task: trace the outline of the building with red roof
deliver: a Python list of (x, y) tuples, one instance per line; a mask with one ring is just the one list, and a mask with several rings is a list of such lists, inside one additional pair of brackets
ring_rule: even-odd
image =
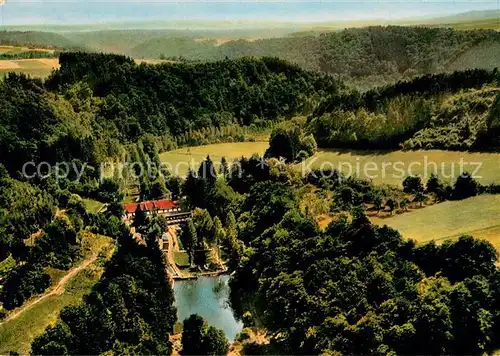
[(162, 215), (174, 214), (183, 211), (177, 201), (173, 201), (168, 199), (162, 199), (160, 200), (155, 200), (136, 203), (130, 203), (124, 204), (124, 208), (127, 218), (134, 217), (137, 210), (138, 209), (144, 212), (148, 215), (155, 213)]

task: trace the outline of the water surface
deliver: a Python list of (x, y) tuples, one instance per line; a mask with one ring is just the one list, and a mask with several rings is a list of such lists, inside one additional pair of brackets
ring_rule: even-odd
[(174, 285), (175, 303), (177, 310), (177, 317), (181, 323), (192, 314), (197, 314), (204, 318), (211, 325), (223, 330), (228, 340), (233, 341), (238, 333), (243, 329), (243, 322), (237, 321), (229, 304), (229, 299), (228, 274), (216, 277), (201, 277), (195, 280), (176, 280)]

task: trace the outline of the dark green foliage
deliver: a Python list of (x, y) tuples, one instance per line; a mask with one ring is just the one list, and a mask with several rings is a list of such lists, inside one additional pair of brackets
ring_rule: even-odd
[(406, 193), (416, 194), (416, 193), (425, 191), (420, 176), (408, 176), (403, 182), (403, 191)]
[(52, 51), (24, 51), (24, 52), (2, 53), (0, 53), (0, 60), (12, 60), (25, 59), (48, 58), (58, 58), (60, 54), (60, 53), (56, 51), (50, 52)]
[(265, 156), (266, 158), (273, 157), (278, 159), (282, 158), (288, 162), (301, 161), (313, 155), (317, 150), (317, 145), (313, 135), (305, 135), (303, 132), (303, 125), (297, 118), (296, 120), (287, 122), (281, 124), (272, 131), (269, 141), (270, 146), (266, 151)]
[[(331, 78), (318, 74), (303, 71), (296, 67), (274, 58), (229, 60), (217, 62), (191, 65), (181, 64), (168, 64), (156, 66), (135, 65), (130, 58), (114, 55), (77, 53), (62, 53), (60, 59), (61, 67), (48, 82), (49, 87), (64, 90), (65, 85), (72, 84), (84, 79), (91, 85), (94, 95), (106, 99), (98, 114), (99, 119), (114, 123), (120, 138), (135, 139), (145, 133), (161, 135), (168, 131), (175, 135), (209, 126), (222, 126), (234, 123), (250, 125), (258, 118), (274, 120), (282, 116), (289, 116), (303, 111), (304, 99), (322, 93), (335, 93), (336, 87)], [(224, 118), (228, 113), (231, 118), (229, 123)]]
[[(81, 118), (82, 114), (74, 112), (68, 103), (58, 101), (56, 97), (46, 92), (41, 81), (36, 79), (30, 79), (25, 76), (11, 73), (0, 84), (0, 133), (0, 163), (4, 164), (10, 172), (20, 171), (25, 163), (33, 160), (37, 164), (42, 161), (46, 161), (52, 164), (63, 161), (71, 162), (80, 158), (83, 162), (91, 163), (95, 162), (95, 151), (91, 149), (95, 139), (90, 133), (90, 128)], [(33, 168), (28, 166), (28, 174), (33, 174)], [(68, 121), (73, 123), (68, 125)]]
[(209, 213), (215, 216), (225, 216), (231, 210), (236, 207), (239, 201), (240, 197), (224, 179), (218, 179), (217, 171), (210, 157), (207, 157), (200, 165), (197, 173), (190, 169), (182, 187), (182, 194), (186, 197), (188, 205), (192, 208), (197, 207), (207, 209)]
[(31, 261), (38, 261), (42, 264), (61, 269), (69, 269), (80, 255), (79, 244), (77, 238), (77, 232), (70, 223), (69, 219), (61, 218), (57, 218), (50, 224), (46, 226), (44, 233), (40, 237), (36, 239), (34, 247), (31, 249), (29, 259)]
[(0, 294), (0, 300), (4, 308), (10, 310), (22, 305), (27, 299), (33, 295), (41, 293), (50, 286), (51, 282), (50, 276), (44, 272), (43, 266), (39, 264), (30, 264), (28, 263), (11, 271), (2, 283), (3, 288)]
[[(233, 305), (237, 308), (242, 299), (251, 304), (271, 334), (274, 353), (293, 354), (351, 354), (394, 353), (398, 354), (425, 353), (480, 353), (497, 348), (500, 340), (493, 335), (500, 322), (500, 307), (492, 301), (498, 297), (499, 276), (495, 266), (497, 255), (495, 249), (489, 243), (466, 236), (438, 247), (434, 243), (416, 247), (413, 241), (403, 241), (399, 233), (387, 227), (374, 227), (359, 209), (354, 209), (352, 222), (342, 219), (330, 224), (324, 232), (320, 232), (315, 222), (302, 215), (298, 210), (298, 203), (291, 200), (283, 207), (283, 197), (287, 195), (281, 186), (267, 182), (256, 184), (243, 207), (239, 220), (246, 244), (230, 283)], [(269, 218), (267, 210), (281, 212), (274, 218)], [(422, 194), (423, 189), (419, 184), (414, 190)], [(354, 182), (349, 185), (342, 183), (341, 187), (355, 186)], [(267, 206), (259, 204), (265, 199)]]
[(190, 317), (184, 320), (183, 324), (182, 343), (183, 347), (182, 354), (185, 355), (199, 355), (203, 354), (203, 329), (206, 327), (204, 319), (200, 316), (196, 314), (192, 314)]
[[(4, 257), (11, 249), (11, 245), (15, 245), (24, 244), (21, 242), (32, 234), (42, 229), (51, 221), (54, 216), (55, 210), (55, 202), (51, 195), (37, 187), (25, 182), (20, 182), (4, 176), (0, 181), (0, 229), (2, 241), (1, 242), (1, 257)], [(4, 167), (0, 165), (0, 169)]]
[(287, 162), (293, 162), (298, 154), (299, 150), (299, 133), (294, 130), (287, 130), (283, 128), (280, 128), (273, 130), (270, 139), (270, 146), (266, 152), (266, 157), (284, 158)]
[(479, 191), (479, 184), (473, 179), (469, 173), (463, 172), (457, 179), (454, 188), (452, 198), (455, 200), (459, 200), (468, 198), (477, 195)]
[(313, 133), (318, 144), (323, 147), (376, 148), (386, 148), (427, 149), (431, 148), (452, 149), (497, 149), (488, 138), (494, 125), (489, 120), (494, 107), (495, 90), (481, 90), (469, 92), (465, 89), (480, 88), (484, 85), (495, 87), (499, 77), (497, 71), (469, 70), (447, 74), (429, 75), (389, 86), (371, 90), (362, 94), (358, 92), (334, 94), (322, 102), (309, 118), (308, 130)]
[(139, 231), (140, 231), (144, 228), (145, 228), (147, 221), (147, 216), (145, 212), (138, 203), (134, 216), (133, 221), (133, 226)]
[(121, 201), (123, 198), (123, 193), (121, 192), (120, 183), (116, 180), (108, 178), (104, 178), (101, 182), (97, 190), (96, 197), (99, 201), (106, 202)]
[(196, 314), (192, 314), (190, 317), (184, 320), (183, 325), (182, 342), (183, 348), (181, 354), (184, 355), (226, 355), (229, 349), (228, 343), (223, 331), (212, 326), (208, 326), (202, 317)]

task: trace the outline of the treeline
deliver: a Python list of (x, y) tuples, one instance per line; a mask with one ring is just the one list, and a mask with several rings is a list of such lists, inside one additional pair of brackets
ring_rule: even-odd
[(495, 266), (498, 254), (489, 243), (465, 237), (438, 246), (434, 243), (416, 245), (414, 241), (403, 240), (398, 232), (387, 227), (375, 227), (360, 210), (353, 212), (353, 219), (339, 218), (321, 232), (315, 221), (301, 213), (299, 191), (294, 183), (255, 180), (238, 213), (238, 237), (244, 244), (234, 275), (230, 282), (233, 306), (239, 309), (242, 314), (249, 309), (267, 329), (272, 343), (259, 353), (272, 354), (354, 354), (393, 353), (397, 354), (420, 353), (477, 353), (488, 352), (498, 347), (497, 331), (500, 325), (500, 308), (496, 301), (499, 297), (500, 274)]
[(364, 108), (373, 111), (386, 108), (390, 100), (401, 96), (410, 95), (425, 97), (432, 97), (440, 94), (455, 93), (463, 89), (481, 88), (483, 85), (494, 83), (500, 79), (500, 75), (496, 69), (491, 71), (479, 69), (474, 70), (456, 71), (452, 73), (443, 73), (431, 75), (426, 75), (407, 81), (400, 81), (394, 84), (373, 89), (363, 93), (356, 91), (349, 93), (340, 93), (329, 96), (326, 100), (322, 101), (314, 111), (312, 115), (313, 117), (322, 115), (339, 109), (346, 110), (353, 110)]
[(5, 30), (0, 32), (0, 45), (9, 46), (15, 46), (35, 48), (56, 49), (65, 49), (67, 50), (81, 48), (81, 47), (61, 34), (49, 32), (35, 31), (9, 31)]
[(42, 50), (35, 51), (29, 50), (31, 51), (25, 51), (16, 53), (16, 52), (11, 53), (7, 52), (8, 53), (0, 53), (0, 60), (7, 60), (26, 59), (49, 58), (58, 58), (60, 54), (56, 51), (40, 51)]
[(498, 124), (496, 112), (498, 111), (498, 92), (496, 87), (500, 78), (496, 69), (491, 71), (477, 69), (447, 74), (429, 75), (362, 93), (354, 92), (333, 95), (323, 101), (309, 118), (309, 132), (313, 133), (320, 147), (340, 147), (370, 149), (377, 148), (394, 148), (420, 149), (424, 148), (493, 150), (497, 149), (494, 133)]
[(312, 110), (312, 105), (320, 96), (336, 91), (336, 85), (330, 77), (301, 70), (297, 67), (275, 58), (228, 60), (210, 63), (190, 64), (136, 65), (132, 59), (116, 55), (76, 53), (62, 53), (60, 57), (61, 68), (48, 80), (47, 87), (63, 92), (79, 81), (84, 81), (89, 87), (93, 96), (103, 100), (96, 115), (96, 121), (102, 125), (114, 125), (113, 130), (121, 139), (134, 140), (146, 133), (160, 135), (169, 132), (175, 136), (189, 131), (211, 126), (219, 127), (234, 124), (246, 125), (293, 115)]

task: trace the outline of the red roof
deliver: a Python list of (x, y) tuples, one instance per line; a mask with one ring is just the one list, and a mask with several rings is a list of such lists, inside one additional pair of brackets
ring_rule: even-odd
[(141, 211), (153, 211), (161, 209), (170, 209), (178, 207), (178, 202), (167, 199), (160, 199), (162, 200), (144, 201), (146, 202), (124, 204), (124, 208), (127, 213), (135, 213), (139, 204)]

